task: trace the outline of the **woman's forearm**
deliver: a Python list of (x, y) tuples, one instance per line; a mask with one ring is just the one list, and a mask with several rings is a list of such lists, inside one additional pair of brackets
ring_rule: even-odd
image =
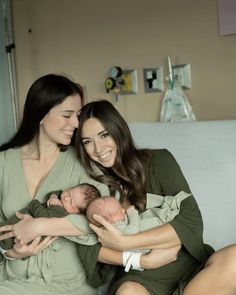
[(123, 260), (122, 255), (123, 252), (110, 249), (109, 248), (101, 247), (98, 258), (98, 261), (103, 263), (115, 265), (121, 265), (123, 264)]
[(14, 246), (13, 248), (6, 251), (5, 250), (4, 257), (5, 255), (6, 259), (10, 259), (12, 260), (25, 258), (27, 257), (36, 255), (45, 249), (57, 239), (56, 237), (52, 238), (53, 237), (46, 237), (43, 239), (40, 238), (42, 237), (39, 237), (35, 239), (28, 245), (22, 245), (19, 243), (14, 244)]
[(6, 225), (1, 227), (0, 231), (5, 233), (0, 236), (0, 240), (8, 239), (9, 238), (14, 237), (23, 244), (27, 245), (30, 242), (36, 238), (42, 236), (49, 236), (53, 237), (58, 236), (78, 236), (84, 234), (84, 232), (75, 227), (72, 223), (65, 218), (33, 218), (28, 215), (24, 215), (21, 221), (15, 224), (11, 225)]
[(181, 242), (178, 236), (173, 228), (170, 224), (166, 224), (161, 226), (142, 232), (132, 235), (127, 235), (123, 236), (123, 241), (119, 244), (121, 244), (121, 249), (143, 248), (156, 249), (170, 248), (181, 245)]
[(179, 246), (175, 246), (177, 247), (174, 247), (166, 249), (158, 249), (152, 250), (149, 254), (141, 256), (140, 263), (141, 267), (145, 269), (151, 269), (160, 267), (168, 264), (177, 260), (177, 256), (179, 251), (181, 247)]
[(104, 217), (97, 215), (93, 215), (94, 219), (102, 225), (102, 227), (98, 227), (90, 223), (90, 228), (96, 233), (99, 238), (99, 240), (103, 246), (108, 248), (122, 251), (137, 248), (145, 248), (154, 249), (158, 248), (161, 249), (166, 248), (170, 248), (181, 245), (181, 242), (178, 236), (173, 227), (169, 224), (165, 224), (146, 231), (135, 234), (125, 235), (123, 234), (110, 223), (103, 218)]
[[(153, 250), (149, 253), (144, 255), (141, 255), (140, 260), (140, 266), (145, 269), (154, 269), (170, 263), (176, 261), (178, 253), (181, 247), (180, 246), (176, 246), (166, 249), (159, 249)], [(98, 261), (103, 263), (115, 265), (123, 265), (123, 252), (109, 249), (110, 248), (101, 247), (98, 258)]]
[(37, 218), (33, 220), (35, 220), (36, 226), (37, 235), (40, 236), (76, 236), (84, 234), (84, 232), (83, 232), (77, 228), (70, 222), (65, 218)]

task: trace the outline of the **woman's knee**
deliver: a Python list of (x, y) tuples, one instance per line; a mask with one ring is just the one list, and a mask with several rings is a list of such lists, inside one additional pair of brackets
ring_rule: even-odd
[(232, 281), (236, 284), (235, 278), (236, 276), (236, 243), (232, 245), (228, 246), (214, 253), (208, 260), (206, 264), (206, 267), (213, 267), (217, 269), (218, 269), (222, 276), (222, 277), (226, 277)]
[(150, 295), (150, 294), (144, 286), (136, 282), (125, 282), (119, 287), (116, 293), (116, 295), (128, 295), (132, 294), (141, 295)]
[(229, 246), (228, 246), (217, 251), (209, 258), (206, 264), (206, 266), (209, 266), (213, 264), (218, 265), (218, 264), (221, 265), (222, 263), (226, 266), (231, 266), (231, 265), (236, 267), (236, 244), (234, 244)]

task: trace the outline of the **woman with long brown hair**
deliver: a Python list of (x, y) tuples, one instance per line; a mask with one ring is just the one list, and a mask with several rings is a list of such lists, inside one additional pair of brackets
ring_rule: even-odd
[[(148, 294), (159, 295), (182, 294), (187, 295), (212, 294), (231, 295), (236, 294), (236, 285), (235, 281), (236, 269), (236, 246), (234, 245), (225, 248), (213, 254), (214, 250), (203, 242), (203, 226), (201, 214), (195, 199), (191, 196), (182, 202), (180, 214), (171, 222), (135, 235), (123, 235), (100, 216), (93, 216), (103, 227), (90, 226), (98, 236), (101, 243), (87, 250), (97, 254), (97, 261), (113, 264), (120, 264), (113, 286), (108, 294), (124, 295), (131, 294), (144, 295)], [(146, 193), (151, 193), (165, 195), (174, 195), (181, 191), (190, 193), (190, 189), (180, 168), (170, 151), (162, 150), (140, 149), (136, 148), (126, 122), (112, 104), (105, 100), (90, 102), (82, 108), (79, 118), (80, 123), (77, 134), (76, 141), (78, 156), (82, 164), (91, 177), (109, 186), (112, 195), (117, 190), (120, 194), (120, 201), (123, 207), (134, 205), (139, 211), (144, 211), (146, 204)], [(132, 255), (131, 248), (148, 248), (159, 250), (162, 261), (155, 259), (148, 263), (142, 255), (140, 261), (134, 260), (130, 261), (132, 269), (128, 273), (124, 271), (123, 267)], [(96, 261), (90, 259), (88, 254), (88, 263), (94, 263), (94, 272), (97, 265)], [(148, 268), (148, 270), (138, 271), (142, 268)], [(127, 249), (130, 254), (127, 259)], [(90, 276), (92, 271), (90, 266)]]
[[(107, 191), (106, 187), (93, 181), (89, 178), (78, 160), (74, 149), (71, 145), (75, 131), (79, 125), (78, 116), (83, 103), (83, 92), (82, 87), (65, 76), (53, 74), (48, 74), (37, 79), (30, 88), (27, 95), (22, 121), (18, 131), (9, 141), (0, 147), (0, 221), (8, 219), (18, 210), (27, 205), (29, 201), (36, 199), (43, 203), (48, 193), (59, 189), (65, 189), (86, 182), (93, 183), (103, 191)], [(0, 238), (16, 237), (14, 247), (8, 250), (0, 248), (0, 293), (5, 295), (20, 294), (28, 295), (37, 294), (66, 294), (77, 295), (78, 293), (92, 295), (96, 294), (96, 289), (88, 285), (83, 267), (77, 253), (76, 237), (71, 241), (68, 236), (76, 236), (84, 233), (75, 228), (81, 222), (73, 219), (80, 216), (75, 215), (62, 218), (32, 218), (26, 216), (16, 224), (4, 226), (0, 231), (7, 231)], [(44, 240), (39, 236), (47, 236)], [(57, 237), (66, 235), (67, 238)], [(52, 236), (57, 236), (55, 241)]]

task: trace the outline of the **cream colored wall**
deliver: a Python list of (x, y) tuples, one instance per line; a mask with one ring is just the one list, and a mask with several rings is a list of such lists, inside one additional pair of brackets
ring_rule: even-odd
[(136, 69), (138, 74), (138, 95), (121, 96), (116, 106), (128, 121), (158, 121), (163, 93), (144, 94), (143, 68), (164, 66), (164, 74), (168, 74), (166, 58), (170, 54), (173, 64), (190, 63), (192, 76), (192, 89), (186, 91), (198, 120), (236, 119), (236, 35), (219, 37), (218, 22), (217, 0), (148, 0), (144, 1), (130, 0), (37, 0), (13, 0), (13, 15), (16, 47), (17, 75), (20, 104), (22, 108), (28, 88), (35, 79), (44, 74), (52, 72), (57, 73), (66, 73), (75, 80), (80, 82), (85, 86), (88, 100), (103, 98), (109, 99), (115, 103), (105, 91), (104, 84), (108, 69), (113, 65), (118, 65), (124, 68)]

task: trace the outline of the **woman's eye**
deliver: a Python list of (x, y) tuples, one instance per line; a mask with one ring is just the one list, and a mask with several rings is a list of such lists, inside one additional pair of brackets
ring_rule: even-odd
[(101, 137), (104, 138), (110, 135), (107, 131), (106, 133), (103, 133)]
[(84, 140), (83, 142), (82, 140), (82, 145), (86, 145), (90, 143), (90, 141), (88, 140)]
[(69, 119), (70, 118), (73, 116), (73, 112), (71, 111), (65, 111), (61, 112), (62, 117)]

